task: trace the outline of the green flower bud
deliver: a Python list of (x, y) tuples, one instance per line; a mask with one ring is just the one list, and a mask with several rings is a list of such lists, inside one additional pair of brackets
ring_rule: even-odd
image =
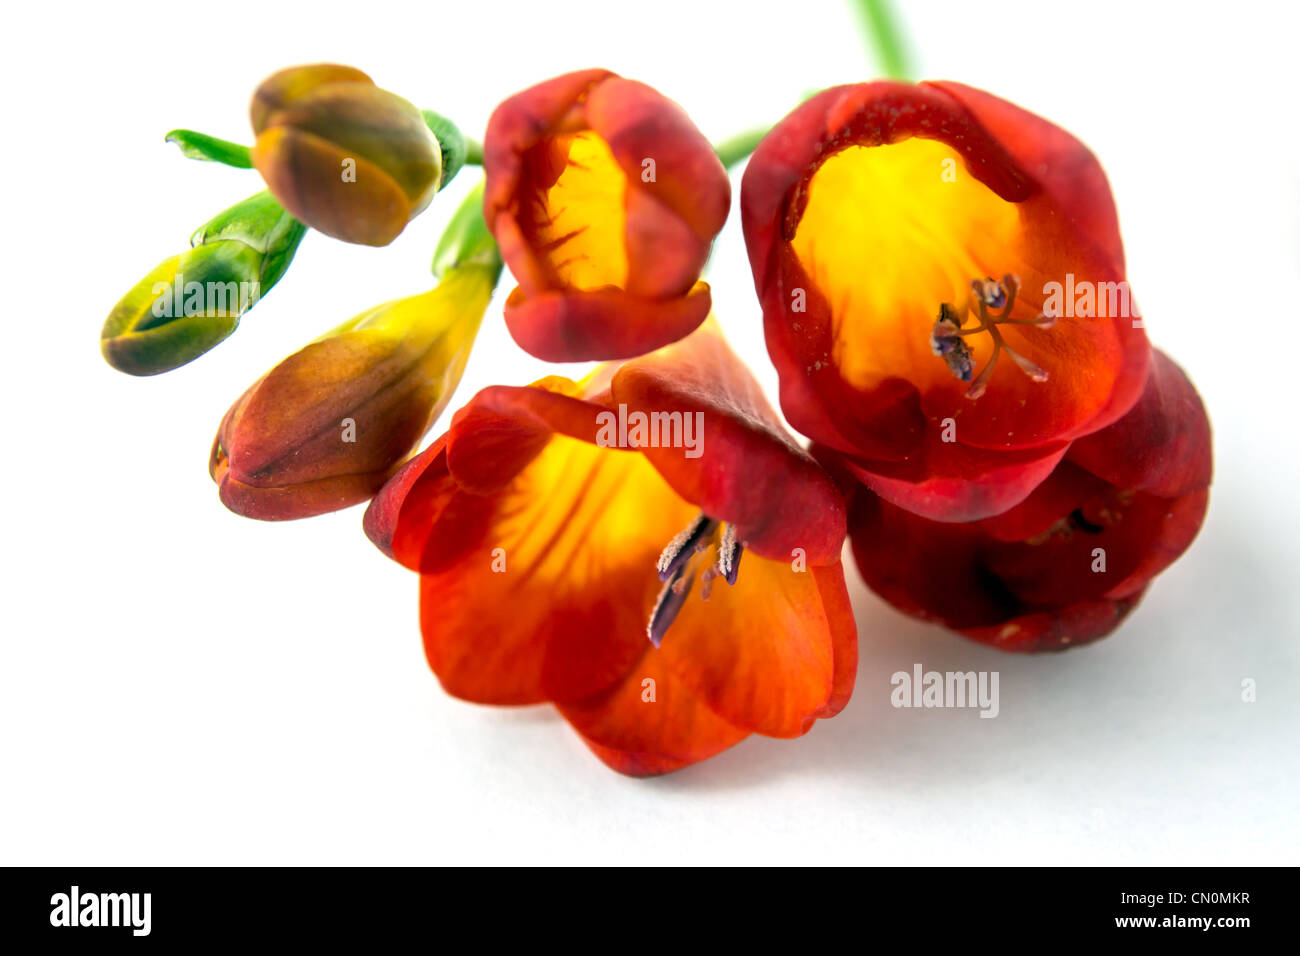
[(264, 191), (228, 209), (193, 233), (190, 250), (165, 260), (136, 284), (112, 309), (101, 331), (101, 350), (106, 360), (117, 369), (135, 375), (153, 375), (179, 367), (205, 353), (232, 333), (244, 313), (283, 276), (306, 230)]

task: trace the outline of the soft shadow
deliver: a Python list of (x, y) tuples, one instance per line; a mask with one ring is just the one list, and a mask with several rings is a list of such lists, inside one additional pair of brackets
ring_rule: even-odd
[[(1105, 640), (1060, 653), (1028, 655), (997, 651), (898, 613), (866, 589), (848, 557), (844, 562), (859, 632), (860, 659), (854, 696), (840, 716), (817, 723), (807, 736), (790, 741), (753, 737), (713, 759), (654, 781), (665, 790), (693, 794), (734, 791), (797, 776), (857, 788), (886, 789), (894, 785), (912, 792), (1023, 778), (1027, 768), (1055, 767), (1068, 760), (1095, 766), (1098, 772), (1146, 753), (1158, 755), (1164, 742), (1176, 740), (1194, 721), (1212, 729), (1216, 707), (1234, 707), (1236, 682), (1266, 659), (1286, 667), (1276, 600), (1291, 585), (1258, 546), (1262, 530), (1258, 513), (1211, 507), (1211, 519), (1192, 549), (1159, 580), (1122, 628)], [(893, 708), (890, 675), (918, 663), (929, 671), (999, 671), (1001, 713), (996, 719), (980, 719), (977, 710)], [(1226, 642), (1223, 621), (1235, 621), (1233, 641)]]

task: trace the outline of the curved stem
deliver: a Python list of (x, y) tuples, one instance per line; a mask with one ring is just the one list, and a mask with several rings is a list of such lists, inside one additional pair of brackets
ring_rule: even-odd
[(752, 129), (732, 137), (714, 146), (715, 151), (728, 171), (750, 156), (771, 128), (767, 126)]
[(895, 12), (888, 0), (852, 0), (873, 49), (875, 56), (885, 75), (896, 80), (911, 80), (916, 77), (909, 50)]
[(484, 183), (480, 181), (466, 196), (446, 227), (436, 247), (432, 264), (432, 273), (441, 279), (448, 271), (471, 261), (486, 265), (495, 270), (495, 274), (498, 278), (503, 267), (499, 249), (484, 219), (483, 210)]

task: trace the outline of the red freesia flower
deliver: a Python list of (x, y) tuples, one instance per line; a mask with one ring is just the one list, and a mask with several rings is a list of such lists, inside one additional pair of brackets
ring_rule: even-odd
[(709, 287), (698, 279), (713, 240), (727, 217), (731, 191), (723, 166), (708, 142), (680, 107), (651, 88), (603, 70), (586, 70), (551, 79), (503, 101), (490, 118), (484, 143), (485, 217), (518, 284), (506, 303), (505, 320), (516, 341), (531, 354), (553, 361), (627, 358), (642, 354), (687, 335), (707, 317), (711, 302)]
[(1123, 250), (1109, 188), (1095, 157), (1069, 133), (1001, 99), (959, 84), (878, 82), (830, 89), (803, 103), (770, 132), (749, 162), (742, 186), (742, 217), (756, 287), (762, 302), (768, 348), (780, 375), (782, 409), (795, 428), (844, 455), (847, 466), (881, 498), (924, 516), (943, 521), (972, 521), (1005, 511), (1024, 499), (1060, 462), (1070, 442), (1117, 421), (1136, 401), (1145, 379), (1150, 350), (1126, 285)]
[(845, 527), (843, 502), (833, 482), (781, 428), (753, 380), (710, 323), (683, 341), (626, 364), (604, 366), (581, 384), (553, 376), (527, 387), (489, 386), (456, 413), (449, 432), (395, 475), (366, 512), (366, 532), (381, 549), (421, 575), (421, 622), (428, 661), (448, 692), (467, 700), (497, 704), (553, 702), (596, 754), (614, 769), (637, 776), (667, 772), (714, 755), (752, 733), (794, 738), (841, 709), (851, 692), (856, 662), (856, 635), (839, 558)]
[(1151, 579), (1175, 560), (1191, 544), (1205, 517), (1211, 473), (1210, 423), (1192, 383), (1168, 357), (1156, 351), (1147, 385), (1137, 405), (1115, 424), (1075, 442), (1047, 478), (1021, 504), (1000, 515), (971, 523), (938, 523), (909, 512), (860, 487), (851, 507), (850, 535), (857, 564), (869, 586), (896, 607), (915, 616), (937, 621), (974, 639), (1010, 651), (1058, 650), (1106, 636), (1136, 606)]

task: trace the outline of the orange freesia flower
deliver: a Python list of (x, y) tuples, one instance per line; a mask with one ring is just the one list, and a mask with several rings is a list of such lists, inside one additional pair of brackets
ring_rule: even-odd
[(1117, 421), (1137, 400), (1145, 379), (1150, 349), (1129, 292), (1115, 210), (1104, 174), (1092, 154), (1067, 132), (994, 96), (959, 84), (878, 82), (833, 88), (808, 100), (776, 126), (752, 156), (742, 184), (742, 218), (756, 286), (762, 302), (768, 348), (780, 374), (782, 409), (794, 427), (841, 454), (858, 478), (885, 500), (934, 520), (969, 521), (1000, 513), (1020, 502), (1052, 472), (1071, 441)]
[(651, 88), (603, 70), (587, 70), (556, 77), (504, 100), (490, 118), (484, 144), (486, 183), (485, 217), (518, 284), (505, 306), (505, 320), (516, 341), (531, 354), (553, 361), (627, 358), (642, 354), (687, 335), (707, 317), (711, 303), (709, 286), (698, 279), (713, 240), (727, 217), (731, 191), (724, 168), (710, 145), (681, 108)]
[(1142, 399), (1121, 421), (1074, 443), (1053, 472), (1022, 503), (1001, 515), (971, 523), (936, 523), (893, 505), (862, 487), (855, 497), (849, 524), (855, 559), (867, 583), (891, 604), (913, 615), (940, 622), (976, 640), (1010, 651), (1061, 650), (1105, 636), (1137, 605), (1150, 581), (1189, 547), (1205, 517), (1211, 473), (1210, 429), (1204, 408), (1192, 384), (1172, 361), (1157, 351)]
[(712, 756), (752, 733), (794, 738), (841, 709), (851, 692), (856, 662), (856, 633), (839, 559), (845, 526), (843, 503), (832, 481), (780, 426), (756, 384), (710, 324), (681, 342), (620, 366), (606, 365), (579, 384), (555, 376), (526, 387), (487, 387), (456, 413), (449, 431), (393, 477), (366, 512), (366, 532), (381, 549), (421, 575), (421, 622), (428, 661), (448, 692), (467, 700), (497, 704), (553, 702), (596, 754), (614, 769), (637, 776), (664, 773)]

